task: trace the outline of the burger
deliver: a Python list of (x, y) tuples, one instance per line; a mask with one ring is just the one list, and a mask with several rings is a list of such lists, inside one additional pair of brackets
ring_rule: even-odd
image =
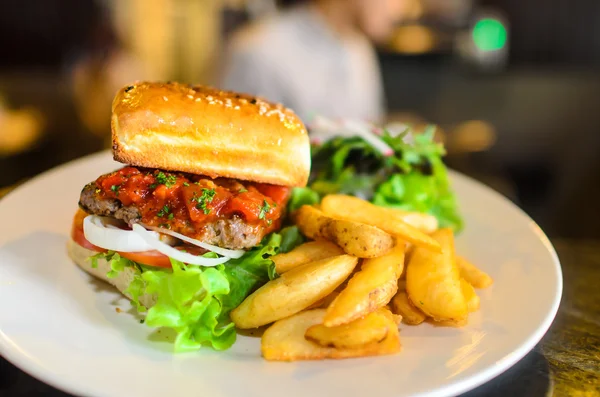
[(111, 125), (113, 157), (124, 167), (102, 175), (82, 188), (68, 246), (69, 255), (76, 264), (90, 274), (110, 283), (131, 300), (143, 316), (140, 321), (151, 327), (168, 327), (176, 331), (175, 350), (194, 350), (206, 344), (220, 350), (227, 348), (235, 341), (235, 330), (228, 313), (254, 290), (276, 275), (270, 257), (281, 250), (282, 241), (294, 241), (293, 229), (281, 230), (292, 188), (305, 186), (310, 172), (310, 145), (305, 126), (292, 111), (257, 97), (205, 87), (173, 83), (144, 82), (122, 88), (113, 100)]

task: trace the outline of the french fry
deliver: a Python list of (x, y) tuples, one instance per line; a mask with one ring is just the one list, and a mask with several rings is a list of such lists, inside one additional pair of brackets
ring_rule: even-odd
[(390, 322), (383, 312), (388, 310), (385, 308), (374, 312), (370, 313), (363, 317), (346, 324), (335, 327), (327, 327), (322, 324), (314, 325), (308, 328), (305, 335), (306, 339), (310, 340), (322, 346), (342, 348), (354, 348), (382, 341), (387, 335), (389, 331)]
[(493, 279), (489, 275), (478, 268), (473, 264), (461, 256), (457, 256), (456, 261), (461, 277), (465, 279), (470, 284), (475, 288), (480, 289), (486, 288), (492, 285)]
[(400, 218), (405, 223), (417, 229), (426, 234), (430, 234), (437, 230), (439, 226), (437, 218), (431, 215), (425, 213), (404, 211), (399, 209), (381, 207), (388, 211), (392, 214), (397, 213)]
[(327, 308), (339, 294), (338, 290), (334, 290), (333, 292), (324, 298), (320, 300), (314, 304), (308, 307), (307, 309), (323, 308)]
[(398, 314), (392, 312), (392, 310), (389, 305), (385, 308), (388, 309), (384, 311), (384, 314), (393, 321), (396, 325), (397, 326), (399, 326), (402, 321), (402, 316)]
[(411, 325), (416, 325), (420, 324), (426, 320), (426, 315), (412, 304), (408, 298), (406, 291), (398, 291), (396, 295), (392, 299), (391, 303), (393, 312), (401, 316), (404, 323)]
[(327, 214), (340, 219), (345, 219), (350, 213), (357, 212), (368, 212), (382, 218), (386, 218), (388, 222), (400, 222), (405, 223), (427, 234), (431, 233), (438, 229), (438, 221), (434, 216), (427, 214), (416, 212), (411, 212), (392, 208), (380, 207), (353, 196), (332, 194), (324, 197), (321, 203), (321, 209)]
[[(366, 224), (377, 227), (392, 235), (414, 244), (415, 245), (425, 247), (438, 253), (441, 249), (439, 243), (419, 229), (407, 224), (403, 216), (389, 209), (377, 206), (364, 200), (355, 197), (342, 195), (326, 195), (321, 202), (321, 207), (324, 213), (334, 218), (347, 220)], [(418, 216), (413, 214), (407, 219), (413, 219)]]
[(346, 286), (328, 307), (324, 321), (324, 326), (333, 327), (348, 323), (380, 308), (386, 305), (396, 293), (398, 286), (398, 281), (404, 265), (405, 244), (398, 242), (394, 248), (387, 254), (381, 257), (363, 260), (361, 269), (353, 275)]
[(407, 267), (406, 276), (406, 288), (409, 299), (422, 311), (427, 315), (437, 321), (445, 321), (460, 322), (466, 319), (468, 313), (467, 304), (461, 288), (459, 272), (454, 259), (454, 240), (452, 231), (448, 229), (440, 229), (431, 235), (439, 242), (443, 252), (439, 253), (416, 246)]
[(293, 221), (303, 234), (310, 239), (316, 240), (321, 239), (325, 239), (329, 240), (327, 228), (332, 219), (331, 217), (327, 217), (320, 209), (308, 205), (304, 205), (292, 214)]
[(318, 240), (305, 243), (296, 247), (290, 252), (278, 254), (270, 258), (275, 264), (276, 270), (278, 274), (282, 274), (294, 268), (305, 264), (311, 262), (343, 254), (343, 250), (335, 244), (325, 240)]
[(305, 336), (307, 329), (314, 325), (321, 324), (325, 313), (325, 309), (315, 309), (302, 312), (290, 317), (278, 321), (266, 330), (261, 339), (261, 351), (264, 358), (268, 360), (279, 361), (334, 359), (395, 354), (401, 349), (398, 329), (390, 318), (389, 320), (389, 330), (386, 336), (382, 341), (355, 348), (341, 348), (325, 347), (306, 339)]
[(480, 298), (476, 293), (473, 286), (469, 283), (463, 278), (461, 278), (460, 281), (463, 294), (467, 303), (467, 307), (469, 312), (473, 312), (478, 310), (480, 306)]
[(329, 239), (337, 244), (348, 254), (361, 258), (376, 258), (384, 255), (391, 250), (394, 245), (394, 238), (387, 233), (373, 226), (345, 220), (332, 220), (329, 224), (327, 230)]
[(299, 312), (331, 294), (351, 273), (358, 262), (357, 258), (347, 255), (341, 255), (309, 263), (286, 272), (278, 278), (267, 283), (249, 296), (236, 308), (230, 313), (230, 317), (237, 327), (243, 329), (260, 327)]
[(371, 258), (383, 255), (393, 247), (394, 243), (393, 237), (389, 234), (378, 228), (362, 223), (335, 219), (324, 214), (319, 210), (313, 207), (304, 205), (295, 214), (295, 220), (297, 225), (303, 234), (309, 238), (314, 239), (325, 239), (333, 242), (343, 249), (345, 253), (361, 258)]

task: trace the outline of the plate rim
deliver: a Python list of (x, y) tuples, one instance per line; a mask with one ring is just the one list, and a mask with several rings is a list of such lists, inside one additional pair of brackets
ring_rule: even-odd
[[(449, 168), (450, 179), (460, 179), (468, 184), (492, 194), (509, 206), (518, 211), (520, 215), (528, 219), (532, 226), (537, 229), (536, 236), (540, 239), (551, 258), (557, 282), (553, 300), (549, 311), (537, 328), (512, 351), (492, 365), (470, 376), (437, 388), (416, 394), (414, 397), (439, 397), (454, 396), (470, 391), (500, 375), (513, 366), (528, 354), (545, 335), (556, 317), (563, 296), (563, 275), (560, 260), (556, 251), (547, 235), (533, 219), (522, 209), (508, 198), (487, 185), (469, 176)], [(36, 379), (57, 389), (73, 395), (84, 396), (109, 396), (102, 392), (97, 393), (90, 393), (80, 389), (76, 383), (70, 383), (67, 377), (54, 377), (30, 359), (0, 328), (0, 354), (3, 358), (22, 371)], [(78, 163), (90, 161), (94, 158), (107, 156), (111, 150), (98, 151), (56, 166), (33, 177), (15, 188), (0, 200), (0, 206), (12, 196), (39, 180), (70, 167)]]

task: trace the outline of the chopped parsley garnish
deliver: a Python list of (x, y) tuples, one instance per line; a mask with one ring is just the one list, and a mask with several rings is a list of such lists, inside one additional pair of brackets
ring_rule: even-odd
[(168, 205), (165, 205), (159, 212), (158, 210), (157, 216), (162, 217), (163, 217), (169, 214), (170, 213), (170, 209)]
[(192, 202), (196, 202), (196, 208), (203, 211), (204, 214), (210, 214), (210, 209), (206, 206), (212, 202), (217, 192), (213, 189), (202, 188), (202, 195), (199, 197), (196, 196), (191, 199)]
[(171, 228), (170, 224), (164, 223), (162, 223), (158, 225), (160, 228), (171, 229)]
[(240, 193), (248, 192), (249, 191), (245, 188), (242, 188), (237, 192)]
[(156, 175), (156, 179), (159, 184), (163, 184), (168, 188), (169, 188), (175, 185), (177, 179), (175, 175), (168, 175), (168, 176), (161, 171)]
[(263, 200), (263, 206), (260, 208), (259, 219), (264, 219), (266, 215), (271, 208), (271, 207), (267, 201), (265, 200)]
[(183, 186), (188, 187), (190, 186), (188, 182), (184, 182), (183, 185)]
[(112, 185), (110, 189), (111, 189), (111, 191), (115, 193), (116, 196), (119, 196), (119, 190), (121, 186), (122, 185)]
[(171, 220), (174, 218), (174, 214), (172, 213), (171, 212), (168, 216), (168, 219)]

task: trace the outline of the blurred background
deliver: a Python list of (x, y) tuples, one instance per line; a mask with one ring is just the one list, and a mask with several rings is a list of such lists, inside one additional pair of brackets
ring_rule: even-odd
[(380, 122), (411, 124), (418, 129), (429, 123), (437, 123), (448, 150), (448, 165), (493, 187), (523, 208), (553, 237), (599, 238), (600, 198), (600, 2), (593, 0), (328, 0), (301, 1), (242, 0), (2, 0), (0, 10), (0, 191), (59, 164), (109, 147), (111, 100), (119, 87), (137, 80), (172, 80), (227, 87), (264, 95), (294, 108), (309, 124), (312, 111), (338, 118), (349, 112)]

